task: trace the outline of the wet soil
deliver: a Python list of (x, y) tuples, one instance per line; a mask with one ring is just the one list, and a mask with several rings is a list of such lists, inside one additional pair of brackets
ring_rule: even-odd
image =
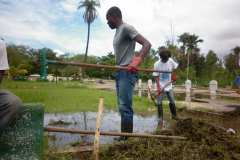
[[(194, 110), (188, 110), (184, 109), (178, 110), (179, 120), (168, 120), (169, 127), (173, 131), (164, 133), (158, 128), (154, 134), (162, 134), (182, 136), (187, 137), (187, 141), (175, 141), (177, 140), (162, 141), (152, 138), (130, 138), (126, 141), (121, 141), (119, 142), (115, 141), (111, 144), (100, 146), (100, 160), (146, 160), (240, 160), (240, 109), (237, 108), (235, 111), (222, 113), (198, 111)], [(84, 159), (82, 160), (94, 159), (92, 156), (92, 152), (82, 152), (74, 155), (67, 155), (66, 159), (73, 160)]]
[[(184, 136), (187, 137), (187, 141), (160, 141), (156, 139), (138, 138), (130, 138), (129, 140), (121, 142), (116, 142), (109, 146), (101, 148), (101, 155), (100, 153), (101, 160), (107, 160), (111, 159), (118, 160), (136, 160), (134, 159), (143, 160), (194, 160), (240, 160), (240, 109), (233, 112), (219, 114), (215, 114), (200, 112), (193, 112), (185, 110), (180, 110), (179, 115), (180, 119), (177, 121), (171, 122), (171, 127), (173, 130), (172, 135)], [(81, 154), (80, 159), (91, 159), (89, 155), (85, 157), (87, 155)], [(154, 134), (158, 134), (158, 130), (157, 132)]]

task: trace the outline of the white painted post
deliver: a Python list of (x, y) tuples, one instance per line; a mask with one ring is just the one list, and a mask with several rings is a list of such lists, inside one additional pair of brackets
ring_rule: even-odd
[(141, 97), (142, 97), (142, 80), (140, 78), (138, 81), (138, 96)]
[(215, 100), (216, 98), (216, 92), (218, 88), (218, 82), (215, 80), (211, 80), (209, 83), (210, 98), (211, 100)]
[[(147, 88), (148, 86), (151, 91), (152, 89), (152, 84), (153, 86), (152, 81), (150, 78), (147, 83)], [(148, 99), (152, 100), (151, 99), (151, 94), (150, 96), (151, 92), (150, 94), (149, 90), (147, 90), (148, 92), (147, 91), (148, 95)]]

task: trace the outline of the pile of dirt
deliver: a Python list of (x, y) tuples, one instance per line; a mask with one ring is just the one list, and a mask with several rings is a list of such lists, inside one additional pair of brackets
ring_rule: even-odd
[(175, 135), (184, 136), (189, 139), (185, 141), (160, 141), (157, 139), (152, 139), (136, 138), (123, 142), (112, 145), (105, 150), (101, 152), (101, 159), (110, 159), (119, 160), (125, 159), (152, 160), (180, 160), (178, 159), (190, 160), (194, 159), (201, 160), (221, 160), (225, 159), (234, 160), (240, 160), (240, 136), (235, 134), (235, 135), (228, 133), (224, 129), (205, 123), (205, 122), (189, 118), (187, 119), (179, 120), (173, 129)]
[[(236, 106), (235, 104), (234, 106), (235, 110), (233, 111), (223, 113), (225, 114), (223, 115), (227, 118), (239, 118), (240, 116), (240, 105)], [(233, 107), (233, 105), (231, 106), (227, 106), (229, 107)]]

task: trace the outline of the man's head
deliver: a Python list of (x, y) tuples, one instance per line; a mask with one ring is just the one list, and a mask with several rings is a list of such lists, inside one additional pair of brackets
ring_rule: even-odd
[(108, 22), (107, 22), (110, 28), (113, 29), (117, 28), (122, 22), (122, 15), (121, 11), (118, 7), (114, 6), (110, 8), (109, 8), (108, 12), (107, 10), (106, 18)]
[(160, 57), (162, 62), (165, 63), (168, 61), (169, 57), (171, 57), (171, 52), (167, 49), (164, 47), (165, 48), (161, 47), (160, 46), (158, 53), (159, 51), (159, 55)]

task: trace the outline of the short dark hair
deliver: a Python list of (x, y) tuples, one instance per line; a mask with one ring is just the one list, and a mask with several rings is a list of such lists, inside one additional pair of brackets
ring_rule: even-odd
[(109, 9), (107, 12), (106, 16), (110, 16), (117, 17), (122, 19), (122, 15), (121, 11), (118, 7), (114, 6), (110, 8)]
[(164, 62), (168, 61), (169, 57), (171, 57), (171, 51), (165, 48), (161, 48), (161, 50), (159, 50), (159, 55), (163, 62), (166, 63)]
[(159, 53), (163, 50), (166, 50), (166, 47), (164, 46), (160, 46), (158, 49), (158, 53)]

